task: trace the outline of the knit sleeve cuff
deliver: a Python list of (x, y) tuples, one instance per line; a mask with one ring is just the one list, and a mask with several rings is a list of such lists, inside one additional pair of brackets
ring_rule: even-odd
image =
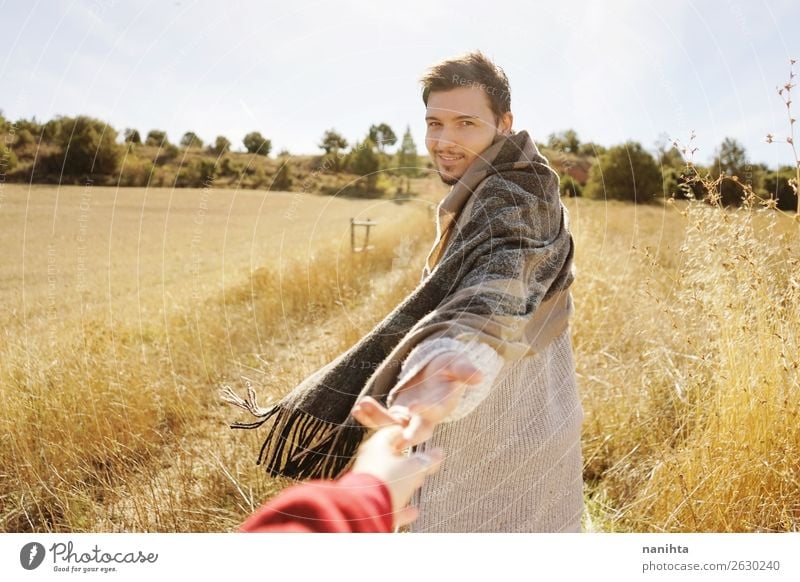
[(461, 419), (477, 407), (489, 395), (493, 383), (504, 363), (504, 359), (490, 345), (477, 341), (466, 342), (446, 337), (440, 337), (435, 339), (422, 341), (411, 351), (402, 365), (398, 381), (387, 396), (387, 405), (391, 406), (398, 392), (435, 357), (443, 353), (454, 352), (467, 355), (474, 366), (479, 369), (482, 374), (482, 379), (478, 384), (468, 385), (464, 391), (458, 405), (442, 422), (450, 422)]

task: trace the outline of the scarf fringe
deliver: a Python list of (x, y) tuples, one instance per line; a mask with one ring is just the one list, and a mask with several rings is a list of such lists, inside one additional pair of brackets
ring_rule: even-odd
[(335, 424), (318, 418), (301, 410), (288, 408), (280, 404), (263, 409), (256, 404), (254, 391), (248, 388), (248, 399), (242, 399), (226, 386), (221, 395), (223, 400), (248, 411), (260, 419), (249, 423), (240, 422), (231, 424), (230, 428), (243, 429), (256, 429), (272, 419), (272, 424), (260, 450), (256, 464), (265, 466), (266, 471), (272, 476), (280, 476), (298, 479), (335, 479), (351, 463), (367, 430), (360, 425), (347, 423)]
[[(256, 393), (252, 386), (248, 386), (247, 390), (248, 394), (246, 399), (242, 398), (233, 391), (229, 386), (225, 385), (220, 392), (220, 397), (223, 401), (243, 409), (255, 416), (264, 419), (255, 423), (250, 423), (245, 426), (237, 428), (254, 428), (261, 425), (274, 413), (274, 406), (264, 409), (258, 406)], [(256, 426), (249, 426), (253, 424)]]

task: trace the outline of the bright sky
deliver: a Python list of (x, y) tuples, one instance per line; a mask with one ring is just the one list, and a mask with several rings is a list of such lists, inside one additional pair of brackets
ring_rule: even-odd
[[(408, 124), (422, 154), (425, 126), (418, 78), (434, 62), (476, 48), (497, 62), (509, 75), (516, 129), (527, 129), (537, 141), (545, 141), (549, 133), (573, 127), (582, 140), (610, 145), (634, 138), (650, 150), (661, 133), (684, 140), (695, 129), (696, 161), (706, 163), (724, 137), (731, 136), (743, 142), (752, 160), (774, 165), (794, 163), (789, 145), (765, 143), (765, 134), (787, 135), (787, 110), (774, 89), (788, 80), (790, 57), (800, 59), (800, 4), (795, 0), (677, 1), (607, 0), (509, 1), (431, 0), (225, 1), (0, 0), (0, 108), (8, 118), (87, 114), (109, 121), (115, 128), (165, 129), (174, 143), (189, 129), (207, 141), (222, 133), (240, 149), (243, 134), (256, 129), (273, 141), (273, 152), (286, 148), (293, 153), (320, 153), (316, 145), (325, 129), (334, 127), (350, 141), (361, 140), (372, 123), (387, 122), (400, 137)], [(795, 115), (800, 119), (800, 87)]]

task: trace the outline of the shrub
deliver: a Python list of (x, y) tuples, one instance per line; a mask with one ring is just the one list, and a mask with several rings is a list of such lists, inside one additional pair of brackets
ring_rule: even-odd
[(134, 157), (128, 157), (124, 166), (121, 170), (120, 178), (119, 182), (121, 186), (138, 187), (143, 187), (148, 185), (153, 171), (153, 164), (151, 161), (138, 159)]
[(418, 167), (419, 163), (416, 145), (410, 131), (410, 126), (407, 126), (399, 149), (397, 153), (397, 161), (398, 173), (405, 176), (414, 177), (418, 175), (419, 171)]
[(233, 177), (237, 177), (241, 174), (242, 170), (241, 166), (232, 161), (230, 157), (224, 157), (221, 161), (220, 165), (219, 170), (220, 175), (224, 176)]
[(324, 150), (326, 154), (338, 153), (338, 151), (347, 147), (348, 143), (346, 139), (333, 129), (328, 129), (323, 135), (321, 142), (318, 147)]
[(180, 141), (180, 145), (187, 148), (202, 148), (204, 144), (202, 140), (193, 131), (187, 131), (182, 137)]
[(367, 188), (371, 189), (375, 188), (377, 181), (377, 172), (381, 169), (380, 159), (375, 150), (375, 144), (370, 138), (366, 138), (363, 143), (356, 143), (347, 158), (347, 169), (353, 173), (366, 178)]
[(177, 158), (180, 153), (180, 149), (175, 145), (170, 143), (166, 143), (163, 147), (159, 148), (154, 163), (161, 166)]
[(586, 142), (581, 144), (578, 149), (578, 154), (583, 156), (590, 157), (598, 157), (608, 151), (606, 147), (592, 142)]
[(16, 156), (13, 150), (0, 142), (0, 177), (12, 171), (17, 167), (18, 161)]
[(384, 153), (386, 146), (392, 146), (397, 143), (397, 139), (396, 135), (389, 125), (385, 123), (383, 123), (376, 125), (372, 125), (369, 129), (368, 136), (371, 141), (376, 144), (377, 149), (380, 153)]
[(615, 146), (600, 156), (595, 164), (591, 167), (584, 195), (590, 198), (630, 201), (641, 203), (651, 202), (656, 194), (663, 195), (661, 173), (653, 157), (637, 142), (630, 141), (621, 145)]
[(145, 142), (145, 144), (149, 146), (161, 146), (168, 143), (166, 132), (159, 130), (149, 130)]
[(761, 189), (763, 178), (760, 168), (748, 162), (745, 149), (737, 140), (730, 138), (726, 138), (717, 150), (712, 166), (712, 178), (722, 177), (719, 189), (720, 200), (723, 205), (732, 205), (737, 206), (741, 205), (746, 195), (744, 184), (748, 185), (755, 191)]
[(562, 196), (571, 197), (580, 197), (582, 193), (582, 186), (575, 179), (568, 175), (564, 175), (560, 181), (560, 192)]
[(137, 129), (129, 128), (124, 129), (124, 143), (136, 144), (140, 144), (142, 143), (140, 134)]
[(112, 175), (116, 173), (122, 152), (122, 147), (116, 143), (117, 133), (114, 128), (102, 121), (86, 116), (79, 116), (75, 118), (62, 118), (62, 128), (56, 140), (56, 145), (60, 148), (60, 152), (54, 156), (63, 163), (63, 174), (82, 179), (94, 174), (105, 175)]
[(289, 191), (294, 183), (292, 167), (287, 160), (280, 164), (270, 186), (270, 190), (278, 190)]
[(33, 135), (30, 130), (26, 129), (21, 129), (16, 132), (16, 139), (12, 147), (16, 150), (20, 150), (24, 149), (29, 146), (34, 145), (36, 141)]
[(271, 141), (265, 138), (258, 132), (250, 132), (243, 138), (243, 143), (248, 153), (258, 154), (259, 155), (268, 156), (271, 150)]
[(231, 143), (226, 137), (222, 136), (217, 136), (213, 146), (210, 146), (209, 151), (214, 154), (218, 156), (222, 155), (230, 150)]
[(216, 164), (212, 161), (204, 159), (197, 159), (181, 167), (176, 178), (176, 185), (180, 187), (202, 187), (212, 182), (216, 178), (218, 173)]
[(65, 118), (63, 116), (59, 116), (54, 119), (49, 121), (44, 124), (42, 134), (42, 140), (47, 143), (56, 143), (63, 129), (63, 123)]
[(777, 208), (790, 211), (795, 210), (798, 204), (797, 195), (791, 186), (790, 182), (795, 176), (795, 169), (790, 166), (783, 166), (777, 171), (768, 173), (764, 181), (764, 186), (767, 198), (775, 199)]
[(581, 144), (577, 134), (572, 128), (558, 133), (549, 134), (547, 146), (552, 149), (568, 153), (578, 154), (579, 152)]

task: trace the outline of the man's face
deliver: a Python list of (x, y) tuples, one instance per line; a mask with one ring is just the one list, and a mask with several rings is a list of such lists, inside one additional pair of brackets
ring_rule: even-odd
[(470, 85), (451, 89), (446, 91), (437, 91), (429, 93), (426, 114), (426, 147), (443, 183), (450, 185), (455, 184), (463, 175), (472, 162), (486, 149), (492, 144), (497, 132), (506, 133), (511, 128), (512, 116), (510, 112), (502, 115), (498, 124), (491, 109), (489, 99), (484, 90), (477, 86)]

